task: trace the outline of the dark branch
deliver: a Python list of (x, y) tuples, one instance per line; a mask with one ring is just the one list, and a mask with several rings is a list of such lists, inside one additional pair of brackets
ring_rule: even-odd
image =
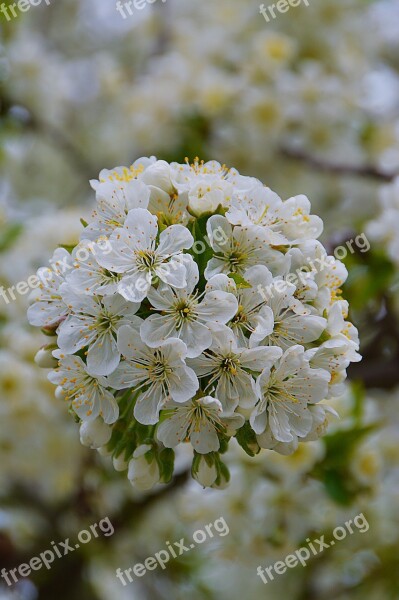
[(384, 182), (389, 182), (399, 175), (399, 173), (389, 173), (379, 169), (371, 165), (354, 165), (339, 163), (329, 163), (324, 161), (324, 160), (308, 154), (303, 150), (284, 147), (281, 150), (281, 154), (286, 158), (300, 161), (305, 164), (310, 168), (326, 173), (347, 176), (365, 177)]

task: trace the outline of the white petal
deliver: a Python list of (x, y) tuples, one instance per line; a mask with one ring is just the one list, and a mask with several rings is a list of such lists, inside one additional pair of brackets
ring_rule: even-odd
[(195, 451), (201, 454), (206, 454), (210, 452), (215, 452), (219, 449), (220, 445), (219, 439), (215, 428), (208, 420), (204, 419), (200, 425), (199, 431), (193, 430), (190, 435), (190, 441)]
[(87, 356), (87, 369), (89, 373), (98, 376), (105, 376), (115, 371), (120, 361), (120, 354), (118, 350), (116, 341), (111, 333), (106, 334), (98, 337), (96, 341), (90, 347)]
[(119, 294), (128, 301), (135, 303), (139, 303), (146, 297), (151, 285), (151, 277), (149, 273), (136, 272), (136, 273), (126, 276), (118, 283), (118, 290)]
[(145, 380), (147, 375), (145, 370), (140, 368), (128, 361), (122, 361), (113, 373), (107, 377), (107, 382), (109, 386), (116, 390), (126, 389), (135, 387), (138, 384)]
[(276, 440), (283, 442), (288, 442), (292, 441), (293, 437), (291, 430), (287, 411), (284, 409), (284, 405), (280, 403), (276, 402), (270, 402), (269, 405), (269, 419), (270, 427)]
[(205, 278), (208, 280), (220, 274), (229, 272), (228, 264), (224, 261), (218, 258), (213, 257), (209, 260), (205, 269), (204, 274)]
[(180, 252), (184, 249), (190, 249), (194, 242), (194, 238), (188, 229), (181, 225), (175, 224), (177, 225), (172, 225), (163, 231), (160, 235), (158, 250), (159, 254), (163, 256), (171, 256)]
[(168, 448), (173, 448), (185, 440), (187, 433), (189, 423), (186, 417), (187, 413), (184, 409), (180, 411), (176, 411), (171, 417), (160, 423), (157, 429), (157, 438)]
[(178, 336), (187, 346), (187, 358), (193, 358), (199, 356), (205, 349), (209, 348), (212, 343), (212, 334), (208, 327), (198, 322), (184, 322)]
[(241, 353), (240, 360), (242, 367), (255, 371), (261, 372), (266, 368), (272, 366), (282, 355), (282, 350), (277, 347), (271, 347), (262, 346), (246, 350)]
[(141, 325), (140, 332), (142, 339), (148, 346), (155, 348), (161, 344), (166, 340), (172, 337), (174, 338), (179, 337), (175, 327), (175, 323), (174, 318), (168, 315), (164, 315), (154, 314), (147, 318)]
[(207, 222), (207, 234), (212, 248), (215, 252), (224, 254), (228, 247), (228, 242), (231, 238), (233, 229), (226, 218), (220, 215), (214, 215), (209, 218)]
[(92, 322), (74, 316), (70, 316), (64, 321), (59, 328), (58, 333), (58, 345), (63, 353), (72, 354), (92, 343), (92, 341), (96, 338), (97, 332), (91, 329)]
[(106, 424), (112, 424), (116, 422), (118, 418), (119, 414), (119, 407), (116, 400), (112, 394), (106, 390), (101, 390), (101, 394), (100, 399), (101, 405), (100, 414)]
[(173, 374), (170, 375), (168, 379), (169, 387), (169, 391), (171, 396), (175, 402), (182, 403), (191, 399), (196, 393), (199, 388), (199, 383), (195, 372), (190, 367), (184, 366), (174, 368)]
[(164, 263), (155, 269), (156, 275), (165, 283), (171, 286), (179, 289), (183, 288), (187, 286), (186, 273), (186, 268), (182, 262), (176, 258), (172, 258), (166, 263)]
[(143, 354), (149, 354), (146, 346), (141, 339), (138, 329), (134, 328), (129, 325), (124, 325), (118, 330), (117, 339), (118, 348), (122, 355), (129, 359), (133, 359)]
[(164, 395), (161, 386), (153, 386), (148, 392), (140, 396), (135, 405), (134, 412), (135, 419), (145, 425), (155, 425), (159, 420), (159, 413), (163, 405), (167, 398)]
[(129, 237), (129, 246), (133, 248), (138, 247), (144, 249), (151, 248), (155, 240), (158, 233), (158, 223), (157, 218), (146, 209), (139, 208), (129, 211), (124, 226), (128, 233)]
[(198, 315), (206, 322), (210, 322), (210, 321), (218, 323), (225, 324), (234, 317), (238, 309), (238, 303), (236, 298), (233, 294), (215, 290), (205, 294), (204, 299), (197, 308)]

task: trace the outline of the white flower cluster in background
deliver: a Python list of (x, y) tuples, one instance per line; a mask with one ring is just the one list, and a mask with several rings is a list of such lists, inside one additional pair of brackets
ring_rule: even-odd
[[(373, 211), (373, 190), (352, 181), (349, 186), (335, 177), (317, 177), (300, 163), (279, 157), (280, 170), (273, 164), (282, 147), (304, 151), (332, 163), (373, 164), (390, 172), (399, 167), (399, 83), (397, 55), (399, 0), (326, 0), (297, 8), (294, 18), (280, 18), (266, 24), (257, 4), (233, 0), (191, 2), (176, 0), (151, 5), (124, 21), (111, 1), (100, 8), (96, 0), (70, 0), (68, 6), (58, 3), (51, 7), (51, 20), (44, 19), (40, 11), (30, 11), (21, 19), (16, 19), (4, 38), (0, 56), (0, 77), (5, 82), (4, 107), (11, 106), (5, 125), (3, 171), (12, 196), (26, 201), (38, 197), (66, 206), (73, 197), (77, 206), (86, 201), (86, 188), (82, 183), (94, 167), (131, 155), (153, 152), (171, 160), (186, 155), (223, 156), (227, 162), (262, 177), (266, 169), (274, 187), (288, 196), (294, 193), (291, 186), (299, 186), (317, 201), (317, 212), (325, 215), (326, 225), (345, 226), (361, 214), (368, 218)], [(14, 135), (15, 125), (22, 129), (19, 139)], [(31, 177), (21, 179), (21, 166)], [(58, 136), (50, 135), (55, 126)], [(82, 158), (91, 157), (87, 166)]]
[(383, 245), (392, 261), (399, 266), (399, 176), (390, 184), (386, 185), (381, 188), (379, 198), (380, 200), (381, 212), (379, 216), (368, 224), (367, 231), (370, 238)]
[(39, 268), (40, 287), (34, 291), (28, 314), (30, 323), (56, 339), (38, 353), (37, 362), (45, 367), (57, 366), (48, 377), (57, 386), (56, 397), (65, 398), (81, 422), (81, 442), (113, 457), (116, 470), (128, 469), (131, 482), (142, 490), (172, 478), (175, 446), (189, 441), (194, 451), (192, 474), (203, 486), (225, 487), (230, 476), (221, 458), (232, 436), (252, 456), (265, 447), (286, 455), (296, 450), (300, 441), (316, 440), (324, 431), (331, 408), (320, 402), (340, 392), (350, 362), (359, 360), (357, 331), (347, 319), (348, 307), (340, 292), (347, 275), (344, 265), (328, 254), (317, 239), (323, 230), (322, 220), (310, 213), (310, 202), (303, 194), (284, 201), (259, 181), (213, 161), (178, 164), (141, 157), (131, 166), (102, 171), (98, 180), (92, 181), (98, 204), (76, 247), (56, 249), (50, 267)]

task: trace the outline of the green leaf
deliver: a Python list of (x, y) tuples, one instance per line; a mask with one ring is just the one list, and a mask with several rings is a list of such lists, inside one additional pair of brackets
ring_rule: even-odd
[(228, 277), (234, 280), (238, 289), (243, 289), (250, 288), (252, 287), (250, 283), (241, 276), (240, 274), (236, 273), (229, 273)]
[(332, 434), (325, 436), (323, 440), (326, 447), (326, 455), (324, 464), (345, 467), (348, 463), (351, 455), (354, 451), (359, 443), (366, 437), (373, 432), (379, 427), (379, 423), (375, 423), (365, 426), (357, 426), (351, 429), (338, 431)]
[(71, 254), (76, 246), (74, 245), (63, 244), (59, 244), (58, 247), (64, 249)]
[(4, 229), (0, 231), (0, 252), (8, 250), (13, 244), (17, 239), (23, 230), (23, 225), (16, 223), (10, 225)]
[(213, 256), (213, 251), (208, 242), (206, 228), (206, 224), (209, 217), (210, 216), (204, 215), (188, 223), (188, 227), (194, 238), (194, 244), (190, 252), (198, 266), (199, 270), (199, 281), (198, 286), (202, 292), (205, 289), (206, 283), (204, 272), (208, 262)]
[(352, 502), (353, 494), (347, 488), (347, 484), (345, 480), (339, 472), (333, 471), (325, 471), (324, 483), (325, 487), (328, 494), (336, 503), (343, 505), (348, 505)]
[(173, 449), (165, 448), (159, 454), (159, 458), (158, 463), (160, 468), (161, 476), (161, 481), (164, 483), (169, 483), (173, 477), (174, 469), (175, 453)]

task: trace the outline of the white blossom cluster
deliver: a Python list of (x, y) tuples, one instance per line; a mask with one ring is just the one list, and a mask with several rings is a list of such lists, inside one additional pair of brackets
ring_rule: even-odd
[(379, 197), (381, 209), (380, 215), (375, 219), (369, 223), (367, 227), (368, 235), (377, 242), (383, 245), (392, 261), (395, 265), (399, 265), (399, 176), (390, 184), (383, 186), (380, 191)]
[(192, 475), (205, 486), (225, 487), (230, 475), (220, 458), (233, 435), (250, 456), (265, 447), (287, 455), (296, 449), (299, 441), (315, 440), (322, 434), (331, 408), (320, 402), (340, 392), (349, 362), (359, 360), (357, 331), (347, 319), (348, 305), (340, 293), (347, 274), (344, 265), (328, 254), (318, 240), (324, 226), (319, 217), (310, 214), (310, 202), (303, 194), (284, 201), (259, 181), (213, 161), (176, 164), (151, 158), (140, 158), (131, 166), (102, 171), (92, 184), (98, 204), (76, 247), (56, 249), (50, 267), (39, 269), (40, 288), (34, 292), (28, 315), (30, 323), (57, 337), (56, 342), (41, 350), (36, 360), (43, 366), (59, 365), (48, 376), (57, 387), (56, 396), (65, 398), (81, 422), (81, 441), (113, 456), (117, 471), (129, 467), (129, 479), (141, 489), (170, 480), (173, 472), (173, 449), (183, 442), (190, 442), (194, 451)]

